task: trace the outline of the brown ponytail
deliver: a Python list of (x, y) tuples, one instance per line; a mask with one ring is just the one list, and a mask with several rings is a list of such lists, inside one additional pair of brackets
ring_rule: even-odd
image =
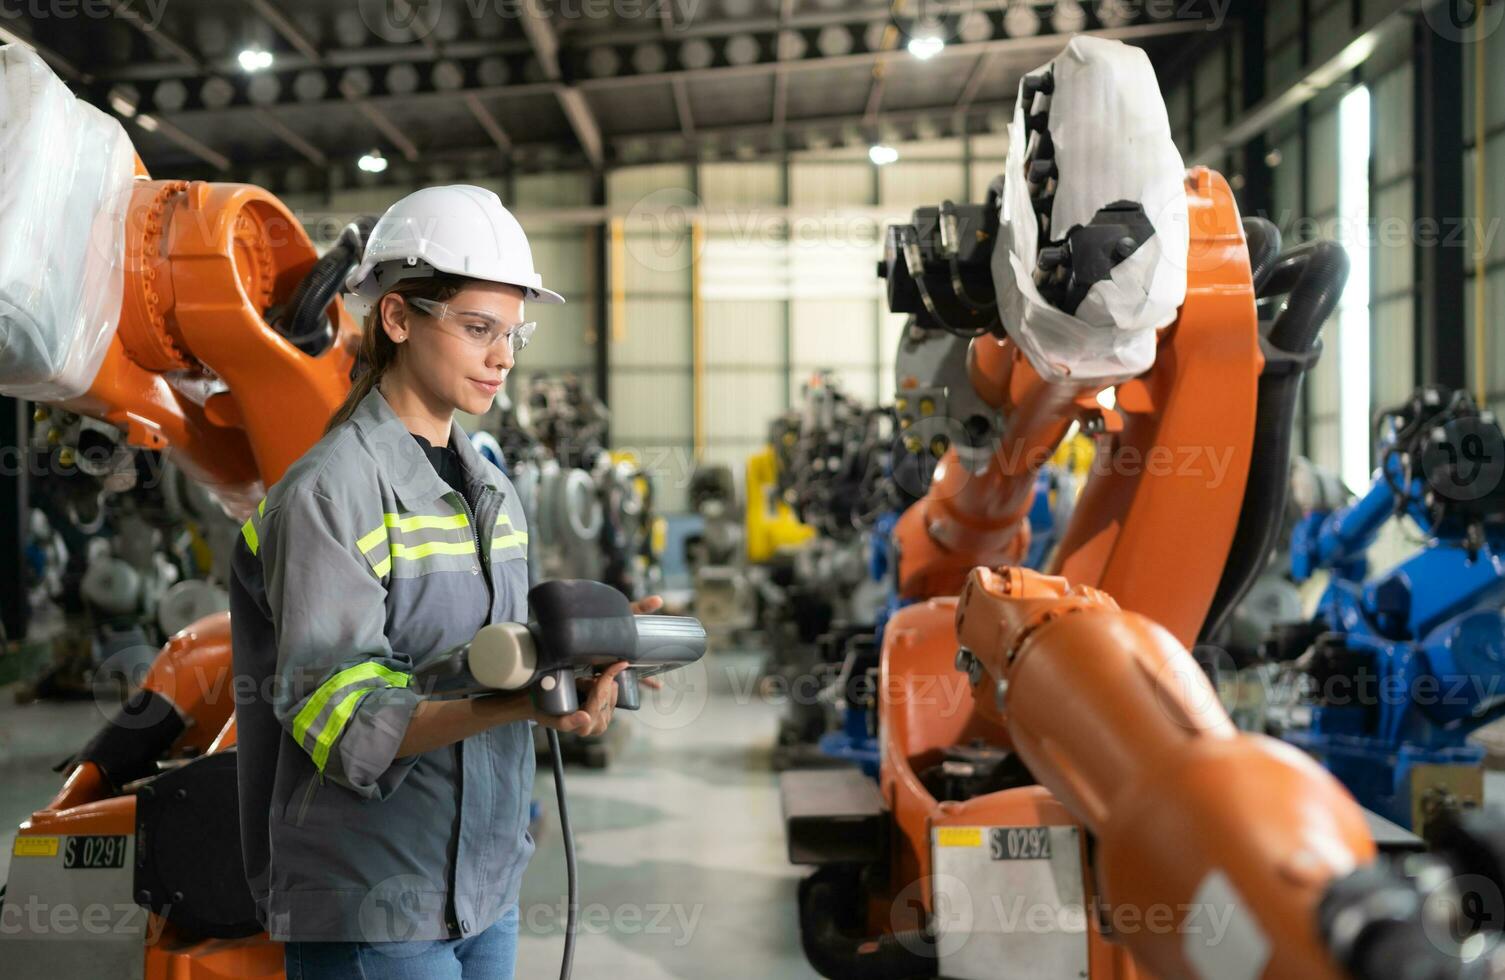
[[(326, 433), (349, 420), (357, 407), (377, 385), (386, 371), (398, 358), (398, 347), (382, 328), (380, 303), (379, 299), (372, 307), (364, 321), (360, 348), (356, 360), (356, 371), (350, 392), (331, 417), (325, 429)], [(473, 281), (465, 277), (443, 274), (402, 280), (384, 295), (394, 294), (443, 302), (452, 298)]]

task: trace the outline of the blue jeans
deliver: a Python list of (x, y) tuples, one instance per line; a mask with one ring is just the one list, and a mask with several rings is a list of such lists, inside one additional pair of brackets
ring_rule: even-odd
[(498, 921), (479, 934), (461, 939), (408, 942), (292, 942), (285, 944), (286, 980), (513, 980), (517, 950), (518, 908), (513, 904)]

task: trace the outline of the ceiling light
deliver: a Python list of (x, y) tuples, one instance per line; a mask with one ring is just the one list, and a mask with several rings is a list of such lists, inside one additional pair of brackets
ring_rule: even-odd
[(266, 69), (271, 67), (273, 63), (273, 55), (268, 51), (257, 49), (249, 48), (241, 51), (238, 56), (238, 61), (242, 69), (248, 73)]
[(940, 52), (945, 47), (945, 42), (939, 35), (932, 33), (926, 33), (910, 39), (907, 46), (909, 52), (919, 60), (928, 60)]
[(386, 170), (388, 166), (388, 162), (379, 149), (373, 149), (358, 160), (358, 167), (363, 171), (370, 173), (380, 173)]
[(883, 166), (895, 162), (899, 156), (897, 149), (889, 145), (883, 144), (875, 144), (869, 148), (869, 157), (874, 165)]

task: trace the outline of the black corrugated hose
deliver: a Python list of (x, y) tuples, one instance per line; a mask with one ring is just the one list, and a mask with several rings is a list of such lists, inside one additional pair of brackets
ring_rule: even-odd
[[(1257, 412), (1250, 471), (1239, 522), (1226, 565), (1200, 636), (1203, 641), (1216, 634), (1230, 613), (1263, 570), (1282, 524), (1288, 490), (1291, 440), (1303, 369), (1292, 369), (1292, 362), (1268, 362), (1259, 382)], [(1272, 263), (1258, 296), (1287, 296), (1284, 306), (1275, 317), (1266, 339), (1275, 352), (1301, 357), (1313, 351), (1322, 327), (1338, 305), (1349, 271), (1348, 257), (1340, 245), (1330, 241), (1313, 241), (1288, 250)]]

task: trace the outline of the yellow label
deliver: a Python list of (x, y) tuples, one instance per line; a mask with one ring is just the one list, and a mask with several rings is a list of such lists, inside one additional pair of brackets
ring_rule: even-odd
[(56, 857), (59, 850), (60, 837), (49, 837), (29, 836), (21, 835), (14, 840), (13, 855), (19, 857)]
[(981, 847), (983, 843), (982, 829), (975, 827), (939, 827), (937, 831), (937, 845), (941, 847)]

